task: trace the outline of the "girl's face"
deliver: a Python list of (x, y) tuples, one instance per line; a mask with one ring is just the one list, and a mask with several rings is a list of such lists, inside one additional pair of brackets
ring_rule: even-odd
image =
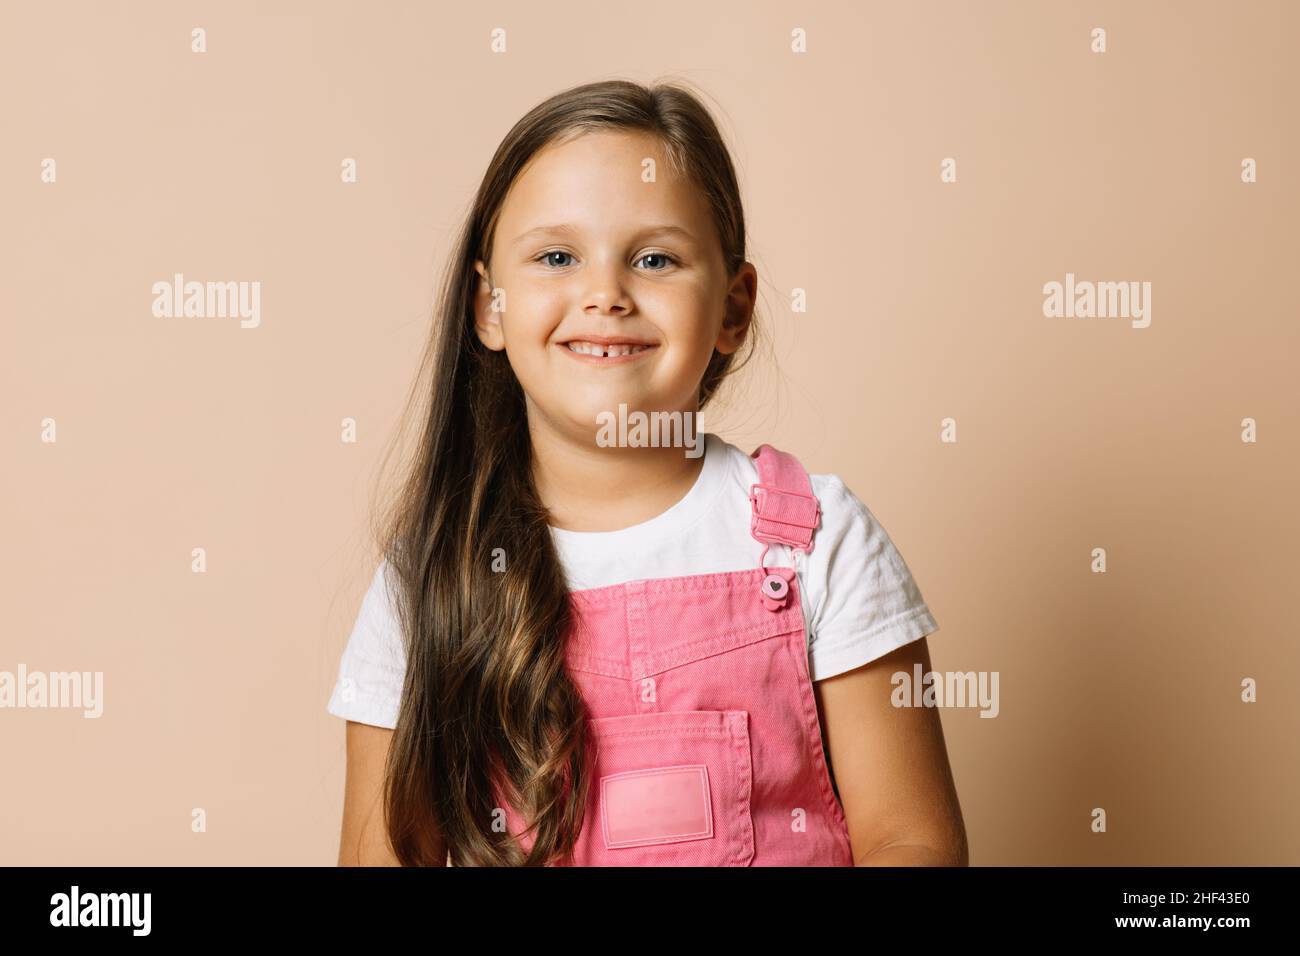
[[(531, 427), (543, 426), (577, 441), (594, 442), (602, 411), (618, 416), (620, 402), (631, 411), (698, 411), (698, 388), (714, 349), (729, 355), (740, 346), (752, 314), (756, 283), (755, 267), (746, 262), (734, 277), (726, 274), (720, 243), (702, 191), (673, 171), (657, 138), (644, 134), (601, 130), (540, 150), (513, 183), (500, 211), (488, 264), (478, 260), (474, 268), (484, 277), (476, 303), (476, 332), (487, 348), (505, 351), (526, 395)], [(654, 159), (655, 181), (642, 181), (646, 158)], [(503, 292), (503, 311), (493, 311), (493, 288)]]

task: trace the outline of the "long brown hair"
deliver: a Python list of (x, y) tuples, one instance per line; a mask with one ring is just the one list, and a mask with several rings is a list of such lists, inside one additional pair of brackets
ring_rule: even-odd
[[(564, 643), (571, 624), (567, 584), (534, 483), (524, 395), (504, 352), (484, 348), (474, 331), (475, 259), (489, 260), (498, 213), (511, 185), (530, 158), (548, 144), (595, 130), (628, 130), (656, 135), (672, 165), (690, 177), (708, 199), (728, 274), (734, 276), (746, 257), (745, 230), (737, 179), (727, 150), (711, 115), (693, 93), (674, 83), (645, 86), (624, 80), (608, 80), (570, 88), (540, 103), (515, 124), (497, 149), (478, 190), (441, 284), (434, 328), (408, 401), (428, 402), (397, 494), (379, 522), (380, 545), (393, 573), (393, 600), (403, 633), (407, 675), (386, 769), (385, 810), (389, 840), (402, 865), (445, 865), (440, 849), (445, 845), (453, 865), (543, 865), (569, 857), (581, 827), (588, 795), (586, 710), (565, 666)], [(498, 827), (501, 785), (514, 808), (536, 828), (531, 853)], [(715, 352), (699, 385), (699, 406), (704, 407), (733, 366), (733, 355)], [(493, 565), (498, 548), (506, 553), (505, 569)]]

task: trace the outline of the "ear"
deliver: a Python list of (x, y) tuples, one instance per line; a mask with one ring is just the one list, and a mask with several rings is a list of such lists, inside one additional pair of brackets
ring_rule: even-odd
[(715, 348), (721, 354), (731, 354), (739, 349), (750, 327), (756, 300), (757, 272), (752, 263), (745, 261), (737, 271), (729, 287), (722, 324)]
[(489, 349), (499, 351), (505, 347), (505, 339), (501, 321), (502, 312), (492, 310), (494, 300), (493, 291), (488, 279), (488, 274), (483, 260), (476, 260), (474, 264), (475, 271), (479, 277), (477, 290), (474, 296), (475, 330), (481, 342)]

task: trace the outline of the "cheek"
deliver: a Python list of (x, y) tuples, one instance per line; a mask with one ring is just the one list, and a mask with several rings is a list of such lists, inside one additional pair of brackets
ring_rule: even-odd
[(674, 405), (689, 400), (698, 387), (713, 356), (712, 339), (706, 336), (702, 337), (697, 336), (689, 342), (685, 339), (678, 339), (678, 347), (670, 351), (660, 369), (662, 375), (659, 384), (664, 400)]
[(701, 373), (711, 359), (716, 345), (720, 322), (716, 324), (701, 312), (687, 334), (683, 337), (683, 341), (689, 341), (691, 356), (690, 361)]
[[(547, 303), (533, 299), (525, 299), (521, 296), (516, 300), (519, 304), (512, 307), (507, 302), (507, 312), (502, 317), (502, 326), (509, 349), (517, 353), (521, 361), (535, 362), (540, 357), (535, 354), (530, 356), (528, 352), (536, 353), (539, 348), (544, 348), (558, 325), (561, 312), (557, 312)], [(521, 304), (527, 300), (527, 308)]]
[[(644, 314), (652, 317), (668, 337), (691, 350), (704, 349), (709, 352), (716, 339), (722, 310), (721, 306), (715, 308), (701, 291), (692, 288), (666, 293), (656, 301), (644, 303)], [(718, 318), (713, 317), (716, 310)]]
[(540, 325), (563, 317), (568, 306), (568, 297), (553, 283), (537, 283), (526, 278), (515, 281), (508, 292), (508, 306), (519, 321), (519, 325), (534, 328)]

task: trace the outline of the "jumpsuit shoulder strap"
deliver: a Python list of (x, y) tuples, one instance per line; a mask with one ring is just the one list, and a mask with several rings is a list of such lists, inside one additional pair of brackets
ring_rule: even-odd
[(781, 543), (808, 553), (812, 553), (815, 528), (819, 526), (821, 512), (819, 501), (813, 493), (808, 473), (793, 455), (778, 450), (769, 444), (761, 444), (751, 455), (756, 461), (759, 481), (750, 486), (751, 520), (751, 535), (763, 544)]

